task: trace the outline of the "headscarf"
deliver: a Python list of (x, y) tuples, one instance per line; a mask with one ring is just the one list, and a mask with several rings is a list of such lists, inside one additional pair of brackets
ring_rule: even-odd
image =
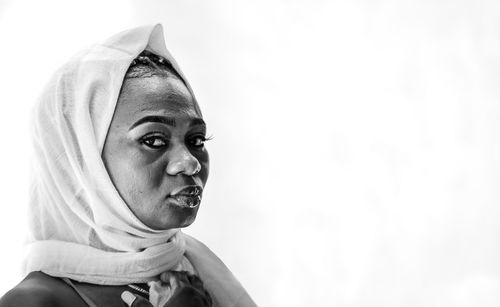
[(252, 300), (224, 264), (202, 243), (176, 229), (164, 230), (155, 230), (142, 223), (131, 211), (116, 190), (104, 165), (101, 155), (126, 71), (135, 57), (146, 49), (167, 59), (183, 79), (192, 95), (192, 89), (165, 45), (162, 26), (158, 24), (124, 31), (79, 53), (55, 73), (35, 105), (32, 115), (32, 137), (34, 147), (29, 209), (29, 233), (23, 272), (42, 271), (54, 277), (67, 277), (78, 281), (104, 285), (119, 285), (157, 280), (162, 272), (170, 270), (186, 270), (199, 275), (218, 306), (254, 306)]

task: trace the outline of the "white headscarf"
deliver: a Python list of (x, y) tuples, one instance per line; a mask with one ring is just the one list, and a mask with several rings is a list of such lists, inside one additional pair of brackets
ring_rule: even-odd
[(187, 270), (193, 272), (192, 265), (219, 306), (254, 306), (247, 293), (221, 261), (203, 244), (175, 229), (165, 231), (152, 229), (144, 224), (132, 213), (115, 188), (105, 168), (101, 154), (126, 71), (134, 58), (146, 49), (169, 60), (191, 90), (179, 67), (166, 48), (161, 24), (137, 28), (122, 32), (80, 53), (59, 69), (46, 87), (35, 107), (32, 116), (32, 133), (34, 146), (33, 171), (29, 210), (29, 236), (23, 272), (42, 271), (55, 277), (66, 277), (85, 282), (106, 285), (117, 285), (146, 282), (158, 279), (158, 275), (167, 270)]

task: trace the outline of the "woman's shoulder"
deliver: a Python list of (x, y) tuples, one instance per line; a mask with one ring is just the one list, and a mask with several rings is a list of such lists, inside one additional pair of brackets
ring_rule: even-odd
[(31, 272), (28, 276), (15, 287), (6, 293), (0, 300), (0, 307), (20, 306), (33, 307), (42, 307), (51, 306), (55, 307), (60, 306), (69, 306), (82, 307), (87, 306), (76, 292), (63, 281), (59, 278), (55, 278), (41, 272)]

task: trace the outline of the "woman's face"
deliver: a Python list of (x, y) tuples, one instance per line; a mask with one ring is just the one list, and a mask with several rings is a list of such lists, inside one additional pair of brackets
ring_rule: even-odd
[(182, 81), (174, 76), (151, 76), (153, 77), (125, 79), (103, 149), (102, 158), (109, 174), (116, 188), (135, 216), (152, 229), (168, 229), (188, 226), (193, 222), (196, 216), (204, 187), (209, 173), (209, 156), (204, 144), (206, 133), (206, 128), (194, 99)]

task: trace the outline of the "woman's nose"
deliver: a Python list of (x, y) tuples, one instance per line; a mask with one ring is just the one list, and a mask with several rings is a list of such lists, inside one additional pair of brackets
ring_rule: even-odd
[(174, 176), (180, 174), (184, 174), (188, 176), (192, 176), (198, 173), (201, 169), (201, 165), (196, 157), (194, 157), (188, 149), (184, 146), (177, 146), (170, 151), (169, 160), (166, 170), (167, 174)]

